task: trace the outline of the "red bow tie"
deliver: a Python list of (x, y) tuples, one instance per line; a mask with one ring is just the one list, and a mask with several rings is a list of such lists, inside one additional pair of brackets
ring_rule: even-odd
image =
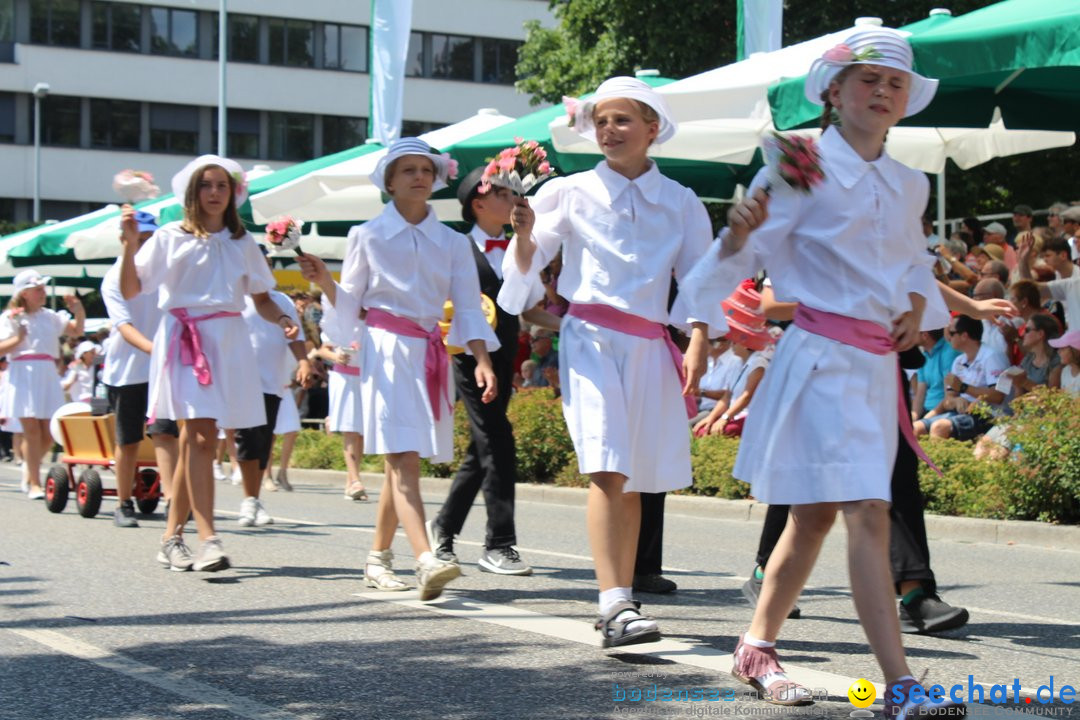
[(498, 249), (507, 250), (510, 240), (508, 239), (487, 239), (485, 245), (485, 253), (491, 252), (494, 249)]

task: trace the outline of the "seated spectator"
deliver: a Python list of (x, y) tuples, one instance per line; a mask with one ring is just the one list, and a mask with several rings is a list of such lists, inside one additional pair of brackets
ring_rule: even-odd
[(1034, 213), (1032, 206), (1025, 204), (1021, 204), (1014, 207), (1012, 221), (1014, 231), (1006, 239), (1007, 243), (1015, 247), (1016, 244), (1015, 240), (1016, 236), (1022, 233), (1033, 231)]
[(1055, 317), (1045, 313), (1039, 313), (1032, 316), (1025, 324), (1022, 345), (1025, 353), (1020, 365), (1022, 372), (1011, 374), (1012, 387), (1017, 390), (1009, 399), (1023, 393), (1031, 391), (1035, 386), (1046, 385), (1053, 388), (1060, 388), (1061, 370), (1061, 361), (1050, 341), (1059, 337), (1062, 331)]
[[(1065, 237), (1058, 237), (1044, 243), (1040, 256), (1042, 262), (1054, 272), (1054, 279), (1059, 280), (1069, 278), (1076, 274), (1080, 274), (1080, 270), (1073, 263), (1071, 257), (1071, 249)], [(1037, 253), (1037, 246), (1033, 248), (1033, 253)]]
[(985, 247), (1000, 247), (1003, 255), (1001, 258), (995, 258), (1003, 261), (1010, 271), (1016, 267), (1017, 263), (1017, 257), (1016, 253), (1013, 249), (1006, 241), (1006, 228), (1000, 223), (994, 222), (984, 227), (983, 243)]
[(1080, 262), (1080, 206), (1071, 206), (1062, 213), (1063, 232), (1071, 249), (1071, 257), (1074, 262)]
[(544, 372), (548, 367), (558, 368), (558, 356), (553, 347), (553, 333), (549, 330), (542, 328), (534, 330), (532, 342), (532, 358), (536, 363), (536, 370), (529, 376), (533, 386), (542, 387), (548, 387), (549, 383)]
[(980, 279), (995, 279), (999, 281), (1003, 287), (1008, 285), (1010, 273), (1009, 269), (1003, 261), (993, 260), (986, 263), (980, 271)]
[(690, 422), (691, 428), (708, 415), (708, 414), (725, 395), (729, 389), (734, 376), (742, 365), (742, 360), (736, 355), (728, 338), (724, 337), (713, 341), (709, 349), (707, 369), (699, 383), (698, 408), (699, 412)]
[(923, 367), (919, 369), (912, 383), (914, 394), (912, 405), (912, 421), (918, 420), (940, 405), (945, 396), (944, 378), (951, 370), (956, 357), (960, 354), (945, 338), (945, 331), (941, 329), (920, 332), (919, 346), (926, 358)]
[(541, 273), (541, 279), (544, 287), (545, 295), (543, 307), (550, 313), (559, 317), (563, 317), (569, 308), (569, 301), (558, 294), (557, 290), (559, 277), (562, 267), (562, 254), (556, 254), (549, 265)]
[(527, 388), (535, 386), (533, 379), (537, 371), (538, 366), (536, 360), (528, 359), (521, 363), (520, 375), (522, 379), (521, 386)]
[(936, 437), (970, 440), (987, 431), (992, 422), (983, 416), (969, 413), (972, 406), (977, 400), (989, 405), (992, 414), (1001, 414), (1005, 395), (996, 389), (998, 378), (1009, 364), (1004, 354), (982, 343), (983, 323), (973, 318), (961, 315), (951, 319), (944, 334), (954, 349), (960, 352), (954, 361), (952, 370), (945, 378), (945, 397), (939, 405), (914, 425), (916, 435), (931, 434)]
[(932, 249), (941, 243), (942, 241), (940, 237), (934, 233), (934, 224), (933, 219), (928, 213), (922, 217), (922, 230), (927, 242), (927, 248)]
[(1071, 330), (1060, 337), (1049, 341), (1050, 345), (1057, 349), (1061, 363), (1060, 384), (1061, 389), (1080, 399), (1080, 330)]
[(1068, 209), (1068, 205), (1062, 202), (1056, 202), (1050, 205), (1048, 215), (1048, 228), (1054, 237), (1064, 237), (1064, 228), (1062, 220), (1062, 214)]
[[(1047, 302), (1053, 300), (1061, 302), (1064, 307), (1065, 326), (1070, 330), (1080, 328), (1080, 272), (1072, 272), (1069, 276), (1046, 283), (1039, 282), (1035, 284), (1039, 290), (1041, 302)], [(1031, 279), (1034, 256), (1034, 240), (1029, 236), (1020, 238), (1020, 246), (1018, 254), (1019, 260), (1018, 266), (1021, 277), (1025, 279)], [(1080, 216), (1080, 208), (1070, 208), (1069, 212), (1075, 209)]]

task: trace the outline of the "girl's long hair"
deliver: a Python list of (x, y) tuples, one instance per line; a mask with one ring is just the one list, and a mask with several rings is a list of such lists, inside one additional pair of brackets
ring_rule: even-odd
[(199, 203), (199, 187), (205, 172), (210, 169), (215, 168), (221, 169), (228, 179), (229, 189), (229, 200), (224, 215), (225, 226), (230, 230), (232, 239), (239, 239), (245, 235), (246, 231), (236, 206), (236, 181), (228, 171), (219, 165), (211, 163), (200, 167), (191, 175), (185, 191), (183, 208), (184, 218), (181, 229), (200, 238), (208, 237), (210, 233), (205, 228)]

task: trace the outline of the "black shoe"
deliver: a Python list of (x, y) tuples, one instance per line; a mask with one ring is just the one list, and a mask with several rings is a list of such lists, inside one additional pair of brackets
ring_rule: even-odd
[[(757, 607), (763, 580), (758, 578), (756, 572), (756, 567), (750, 577), (743, 585), (741, 589), (743, 595), (753, 609)], [(790, 619), (797, 619), (801, 617), (801, 609), (796, 604), (789, 613), (787, 617)]]
[(428, 520), (425, 524), (425, 528), (429, 544), (432, 552), (436, 558), (446, 563), (458, 564), (459, 561), (454, 551), (453, 544), (453, 536), (445, 534), (441, 528), (436, 524), (435, 520)]
[(114, 512), (114, 523), (117, 527), (130, 528), (135, 528), (139, 527), (135, 514), (133, 501), (129, 500), (118, 505)]
[(909, 604), (899, 602), (899, 615), (901, 630), (905, 633), (935, 633), (960, 628), (968, 622), (969, 614), (966, 609), (949, 605), (936, 594), (922, 594)]
[(677, 584), (673, 581), (664, 577), (658, 573), (653, 574), (639, 575), (634, 575), (632, 586), (633, 590), (640, 592), (659, 594), (665, 594), (673, 592), (677, 589)]

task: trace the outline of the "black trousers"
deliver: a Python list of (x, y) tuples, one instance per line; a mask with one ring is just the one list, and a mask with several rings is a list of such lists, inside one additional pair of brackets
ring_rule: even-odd
[[(893, 578), (897, 592), (902, 581), (919, 581), (929, 593), (936, 592), (936, 581), (931, 566), (924, 516), (925, 501), (918, 483), (918, 457), (900, 433), (897, 457), (894, 466), (891, 482), (892, 504), (890, 510), (891, 531), (890, 538), (890, 558)], [(787, 521), (789, 505), (775, 505), (769, 507), (760, 538), (757, 559), (758, 566), (765, 567)], [(903, 374), (904, 398), (908, 398), (907, 374)]]
[(666, 493), (640, 493), (641, 503), (641, 521), (634, 572), (635, 575), (661, 574), (664, 513)]
[(488, 549), (513, 545), (517, 542), (514, 518), (515, 485), (518, 478), (516, 466), (516, 451), (512, 428), (507, 416), (512, 376), (512, 352), (516, 352), (516, 344), (508, 349), (505, 344), (490, 356), (499, 392), (495, 400), (487, 404), (481, 402), (482, 391), (475, 383), (476, 360), (471, 356), (463, 353), (453, 357), (454, 376), (458, 396), (462, 399), (470, 421), (471, 439), (466, 455), (455, 476), (448, 496), (434, 523), (446, 534), (459, 535), (478, 492), (482, 490), (487, 511), (486, 544)]

